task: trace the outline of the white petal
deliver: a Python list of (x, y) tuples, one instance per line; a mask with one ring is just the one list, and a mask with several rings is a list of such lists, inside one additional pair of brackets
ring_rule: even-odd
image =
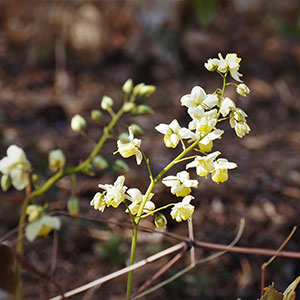
[(163, 134), (170, 134), (171, 132), (171, 131), (168, 125), (164, 124), (161, 124), (155, 127), (155, 129), (159, 132)]

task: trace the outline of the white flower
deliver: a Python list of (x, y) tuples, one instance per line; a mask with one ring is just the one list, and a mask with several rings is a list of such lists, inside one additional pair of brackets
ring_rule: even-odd
[(93, 206), (94, 206), (94, 208), (102, 212), (105, 210), (106, 206), (105, 197), (104, 199), (105, 193), (103, 193), (97, 192), (93, 198), (90, 202), (90, 205)]
[(220, 108), (220, 112), (224, 118), (234, 109), (235, 109), (235, 104), (230, 98), (226, 97), (226, 98), (222, 100)]
[[(133, 202), (129, 205), (129, 209), (131, 213), (131, 214), (135, 215), (137, 214), (140, 207), (145, 198), (145, 195), (142, 195), (138, 188), (132, 188), (127, 190), (127, 194), (130, 196), (129, 199), (129, 200)], [(154, 210), (155, 208), (154, 202), (150, 201), (154, 195), (155, 194), (151, 193), (150, 194), (146, 203), (143, 210), (144, 213), (148, 213)], [(128, 212), (128, 210), (125, 211)]]
[(204, 135), (210, 132), (214, 128), (217, 123), (217, 110), (213, 109), (209, 111), (204, 112), (202, 116), (200, 114), (198, 117), (197, 112), (198, 114), (197, 108), (195, 109), (191, 108), (190, 115), (193, 119), (189, 124), (189, 129), (192, 130), (196, 130), (196, 134), (199, 133), (203, 135)]
[(80, 132), (84, 130), (85, 130), (86, 126), (86, 122), (84, 118), (81, 115), (77, 114), (74, 116), (73, 117), (71, 121), (71, 127), (73, 131)]
[(204, 64), (204, 65), (208, 71), (213, 71), (217, 70), (218, 66), (218, 64), (219, 60), (215, 58), (213, 59), (208, 59), (207, 63)]
[(228, 180), (228, 169), (233, 169), (237, 167), (237, 164), (230, 162), (227, 161), (229, 160), (222, 158), (221, 158), (214, 162), (214, 168), (212, 172), (212, 180), (217, 183), (224, 182)]
[(231, 112), (230, 116), (230, 120), (229, 120), (231, 128), (234, 128), (236, 133), (238, 137), (242, 138), (245, 134), (248, 134), (251, 130), (246, 121), (247, 114), (241, 109), (239, 108), (237, 108)]
[(228, 53), (225, 58), (225, 60), (222, 56), (220, 52), (218, 55), (220, 60), (218, 62), (218, 71), (222, 73), (227, 73), (225, 72), (229, 71), (233, 79), (234, 79), (237, 81), (242, 82), (239, 77), (240, 77), (243, 75), (238, 72), (240, 66), (239, 64), (241, 60), (241, 58), (238, 58), (236, 53)]
[(204, 109), (210, 109), (215, 106), (218, 102), (218, 97), (215, 95), (209, 94), (208, 96), (205, 92), (204, 89), (199, 86), (196, 86), (192, 89), (191, 94), (184, 95), (181, 99), (181, 105), (185, 106), (189, 108), (194, 108), (200, 106)]
[(190, 180), (190, 174), (186, 171), (181, 171), (176, 174), (176, 176), (168, 176), (163, 179), (162, 182), (164, 184), (168, 187), (171, 187), (171, 193), (176, 195), (178, 197), (183, 197), (191, 193), (191, 187), (195, 187), (195, 189), (198, 185), (198, 181), (196, 180)]
[(113, 206), (114, 208), (118, 207), (120, 203), (124, 201), (127, 197), (126, 198), (125, 192), (127, 188), (128, 187), (124, 186), (125, 178), (124, 176), (119, 176), (115, 182), (114, 185), (108, 184), (104, 184), (106, 185), (99, 184), (98, 187), (106, 191), (103, 194), (104, 200), (107, 206)]
[(7, 150), (7, 156), (3, 158), (0, 162), (0, 171), (5, 175), (9, 175), (12, 181), (12, 185), (18, 190), (22, 190), (29, 184), (29, 180), (28, 176), (30, 168), (30, 163), (27, 159), (23, 149), (22, 149), (15, 145), (11, 145)]
[(136, 161), (138, 165), (140, 165), (143, 157), (141, 152), (139, 149), (139, 148), (141, 144), (141, 140), (136, 138), (134, 138), (134, 136), (130, 127), (128, 128), (129, 132), (128, 140), (126, 141), (119, 140), (117, 141), (118, 151), (122, 157), (127, 158), (134, 155), (136, 156)]
[(221, 152), (217, 151), (204, 156), (197, 156), (193, 161), (186, 165), (186, 169), (195, 167), (196, 168), (196, 172), (198, 176), (205, 176), (205, 177), (215, 168), (214, 164), (214, 160), (215, 160), (217, 156), (221, 154)]
[(250, 90), (247, 85), (242, 83), (243, 84), (239, 84), (236, 89), (236, 92), (240, 95), (246, 97), (250, 92)]
[(163, 124), (161, 124), (155, 127), (156, 130), (161, 133), (164, 134), (164, 142), (167, 148), (168, 147), (174, 148), (177, 146), (181, 139), (187, 139), (193, 137), (194, 135), (191, 131), (186, 128), (181, 128), (177, 120), (175, 118), (169, 125)]
[(182, 222), (180, 221), (190, 219), (194, 211), (194, 206), (190, 204), (190, 201), (195, 198), (189, 194), (188, 196), (184, 197), (182, 201), (183, 202), (176, 203), (172, 208), (171, 212), (171, 216), (174, 220), (175, 218), (177, 222)]
[(49, 165), (49, 169), (50, 167), (51, 171), (56, 172), (56, 171), (61, 169), (64, 167), (66, 160), (66, 159), (62, 150), (58, 149), (56, 150), (50, 151), (48, 157)]

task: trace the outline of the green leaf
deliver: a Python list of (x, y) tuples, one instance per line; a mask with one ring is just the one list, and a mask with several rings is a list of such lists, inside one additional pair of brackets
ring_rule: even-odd
[(296, 288), (300, 281), (300, 276), (298, 276), (287, 288), (284, 292), (283, 294), (284, 296), (283, 300), (290, 300), (294, 299), (294, 292)]
[(264, 294), (261, 298), (260, 300), (283, 300), (283, 294), (278, 292), (278, 291), (275, 290), (273, 286), (269, 286), (269, 287), (264, 288), (265, 293)]

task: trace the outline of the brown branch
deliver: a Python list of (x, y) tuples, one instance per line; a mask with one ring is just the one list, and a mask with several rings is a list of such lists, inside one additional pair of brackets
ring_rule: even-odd
[[(182, 242), (178, 244), (153, 255), (141, 261), (134, 264), (102, 277), (82, 286), (67, 292), (63, 295), (63, 296), (67, 298), (87, 290), (93, 287), (111, 280), (121, 276), (133, 270), (139, 269), (147, 264), (151, 263), (165, 256), (178, 251), (186, 247), (186, 243)], [(62, 295), (59, 295), (48, 300), (58, 300), (62, 299)]]
[[(207, 242), (199, 241), (192, 241), (188, 238), (172, 233), (166, 231), (162, 231), (142, 226), (139, 226), (138, 229), (142, 231), (159, 233), (169, 237), (171, 237), (179, 241), (190, 243), (196, 247), (208, 249), (218, 251), (226, 251), (234, 253), (255, 255), (268, 256), (274, 256), (300, 259), (300, 252), (286, 251), (282, 251), (278, 252), (278, 250), (266, 249), (260, 248), (238, 247), (239, 246), (229, 247), (228, 245), (224, 245)], [(83, 219), (97, 222), (101, 223), (112, 224), (122, 227), (124, 227), (132, 229), (133, 227), (131, 223), (120, 222), (113, 220), (105, 220), (98, 217), (96, 218), (88, 216), (80, 215), (73, 216), (75, 218)], [(51, 214), (73, 217), (69, 214), (69, 213), (62, 211), (56, 211)]]
[(148, 280), (131, 296), (131, 299), (135, 298), (137, 295), (144, 291), (150, 286), (151, 286), (153, 282), (157, 279), (174, 265), (178, 260), (182, 258), (182, 257), (187, 251), (191, 249), (192, 248), (188, 248), (187, 245), (186, 246), (181, 252), (177, 254), (166, 264), (160, 269)]
[[(274, 255), (266, 262), (262, 265), (261, 270), (261, 295), (262, 297), (264, 293), (265, 281), (265, 271), (268, 266), (275, 260), (278, 255)], [(295, 225), (292, 230), (288, 236), (285, 240), (277, 250), (278, 253), (282, 250), (292, 237), (294, 234), (297, 228)]]

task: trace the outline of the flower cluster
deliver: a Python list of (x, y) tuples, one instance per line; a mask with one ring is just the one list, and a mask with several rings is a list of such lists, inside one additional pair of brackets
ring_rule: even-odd
[[(139, 209), (141, 204), (145, 198), (139, 190), (135, 188), (129, 189), (124, 185), (125, 181), (125, 176), (119, 176), (113, 185), (109, 184), (100, 184), (97, 186), (105, 191), (101, 193), (97, 192), (92, 200), (91, 199), (90, 205), (96, 209), (102, 212), (104, 211), (106, 207), (112, 206), (115, 208), (119, 206), (123, 202), (127, 200), (132, 202), (128, 207), (126, 211), (131, 213), (132, 215), (136, 215)], [(156, 209), (154, 203), (150, 201), (154, 194), (151, 193), (147, 200), (146, 204), (143, 211), (147, 213)]]
[[(241, 138), (250, 132), (250, 128), (246, 121), (247, 114), (242, 109), (237, 107), (236, 102), (224, 95), (227, 85), (235, 85), (237, 94), (245, 97), (250, 93), (250, 89), (241, 80), (242, 75), (239, 71), (241, 59), (234, 53), (229, 53), (224, 58), (220, 53), (217, 58), (209, 59), (204, 66), (210, 71), (216, 71), (223, 79), (223, 86), (212, 93), (208, 93), (200, 86), (193, 87), (190, 93), (183, 96), (180, 101), (182, 106), (186, 106), (188, 115), (191, 119), (186, 128), (181, 126), (175, 118), (168, 124), (160, 124), (154, 128), (160, 133), (164, 135), (163, 140), (166, 147), (175, 148), (180, 144), (183, 149), (180, 155), (176, 158), (154, 179), (151, 172), (149, 162), (141, 148), (141, 140), (134, 137), (132, 130), (129, 126), (129, 136), (120, 138), (117, 142), (118, 150), (114, 153), (118, 153), (125, 158), (136, 156), (136, 164), (140, 165), (144, 156), (148, 168), (152, 184), (144, 196), (137, 188), (127, 189), (124, 185), (124, 175), (118, 178), (114, 185), (98, 185), (105, 191), (102, 193), (98, 192), (91, 202), (93, 206), (103, 212), (106, 206), (116, 207), (122, 202), (128, 200), (132, 203), (127, 206), (127, 211), (141, 218), (141, 211), (147, 214), (160, 210), (160, 208), (156, 209), (154, 204), (151, 200), (153, 196), (152, 190), (155, 184), (162, 178), (162, 183), (169, 188), (172, 194), (183, 198), (181, 202), (168, 205), (172, 207), (170, 216), (178, 222), (190, 219), (194, 211), (194, 206), (190, 203), (194, 198), (191, 194), (193, 188), (198, 188), (198, 180), (190, 179), (190, 174), (187, 170), (195, 167), (196, 174), (201, 177), (211, 176), (211, 180), (216, 183), (222, 183), (228, 180), (228, 170), (236, 168), (237, 164), (229, 161), (224, 158), (219, 158), (221, 151), (212, 151), (214, 141), (221, 138), (224, 131), (216, 127), (219, 122), (229, 120), (230, 125), (235, 131), (237, 136)], [(185, 169), (175, 175), (171, 175), (161, 178), (173, 165), (182, 162), (188, 159), (193, 159), (185, 165)], [(232, 82), (226, 83), (228, 73), (238, 84)], [(185, 157), (192, 150), (197, 151), (196, 155)], [(185, 143), (184, 139), (192, 145), (188, 147)]]

